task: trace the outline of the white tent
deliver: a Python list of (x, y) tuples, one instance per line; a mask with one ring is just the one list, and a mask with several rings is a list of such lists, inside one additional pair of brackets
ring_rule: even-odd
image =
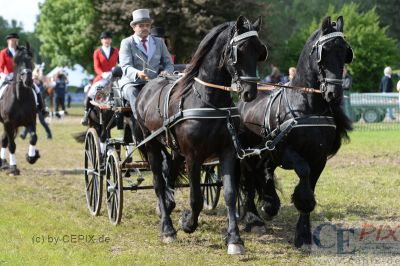
[(87, 84), (87, 81), (91, 75), (87, 73), (85, 69), (80, 65), (79, 64), (75, 64), (72, 68), (66, 67), (56, 67), (47, 74), (48, 77), (53, 78), (56, 73), (61, 70), (67, 73), (68, 75), (68, 82), (69, 80), (68, 86), (83, 87), (85, 83), (85, 80)]

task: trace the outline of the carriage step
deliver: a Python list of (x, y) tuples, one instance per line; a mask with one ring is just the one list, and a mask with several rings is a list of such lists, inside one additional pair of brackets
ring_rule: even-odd
[(133, 162), (125, 163), (124, 168), (129, 169), (137, 168), (142, 169), (148, 169), (149, 167), (149, 166), (148, 162), (144, 161), (137, 161)]

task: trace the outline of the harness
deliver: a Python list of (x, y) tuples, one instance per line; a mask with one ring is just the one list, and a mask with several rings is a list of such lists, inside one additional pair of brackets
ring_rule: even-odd
[[(237, 107), (226, 107), (220, 108), (215, 106), (201, 98), (201, 96), (195, 86), (196, 83), (209, 87), (218, 89), (225, 88), (226, 91), (230, 91), (229, 87), (219, 85), (205, 82), (195, 77), (192, 87), (194, 92), (200, 99), (200, 100), (211, 108), (199, 108), (183, 109), (183, 99), (180, 100), (177, 113), (170, 117), (168, 115), (170, 96), (173, 89), (181, 79), (181, 76), (170, 86), (165, 96), (164, 101), (163, 116), (164, 120), (162, 126), (153, 132), (138, 144), (137, 144), (135, 149), (126, 157), (129, 158), (134, 151), (148, 142), (165, 132), (167, 139), (169, 135), (173, 139), (173, 135), (170, 133), (170, 129), (181, 122), (190, 119), (226, 119), (227, 128), (232, 138), (234, 146), (237, 152), (239, 158), (241, 158), (243, 151), (240, 146), (236, 132), (232, 120), (234, 118), (239, 118), (240, 115)], [(242, 41), (254, 36), (258, 37), (258, 33), (255, 31), (249, 31), (242, 34), (235, 33), (233, 37), (225, 49), (226, 54), (229, 50), (228, 66), (227, 68), (232, 77), (232, 82), (236, 84), (239, 92), (243, 90), (242, 83), (245, 82), (252, 82), (256, 83), (260, 80), (258, 77), (244, 76), (239, 76), (236, 68), (237, 58), (237, 48), (241, 43)], [(173, 145), (176, 146), (176, 141), (173, 140)], [(121, 163), (124, 164), (127, 159), (126, 159)]]

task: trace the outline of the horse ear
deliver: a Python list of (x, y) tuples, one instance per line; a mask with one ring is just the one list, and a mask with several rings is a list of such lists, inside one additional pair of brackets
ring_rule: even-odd
[(337, 19), (336, 23), (336, 27), (338, 32), (343, 32), (344, 25), (343, 16), (339, 16)]
[(254, 23), (253, 22), (253, 27), (257, 32), (260, 31), (262, 22), (262, 18), (260, 15)]
[(241, 29), (244, 25), (245, 20), (243, 16), (241, 15), (240, 15), (237, 20), (236, 23), (236, 29)]
[(323, 20), (321, 28), (322, 30), (322, 32), (324, 35), (328, 33), (328, 31), (331, 27), (331, 17), (329, 16), (327, 17)]

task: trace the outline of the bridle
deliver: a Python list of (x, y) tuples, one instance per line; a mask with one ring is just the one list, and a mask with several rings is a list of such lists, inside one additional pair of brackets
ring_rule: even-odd
[(321, 63), (323, 46), (327, 43), (337, 38), (341, 38), (344, 39), (344, 34), (341, 32), (334, 32), (322, 36), (315, 42), (310, 53), (310, 57), (314, 52), (315, 51), (316, 52), (319, 75), (320, 89), (321, 93), (324, 94), (327, 90), (327, 85), (329, 84), (338, 85), (342, 86), (342, 79), (341, 79), (326, 78), (326, 76), (325, 72), (322, 67)]
[(237, 53), (239, 45), (251, 37), (256, 36), (258, 39), (258, 32), (253, 30), (237, 35), (237, 30), (235, 33), (234, 37), (230, 40), (229, 44), (226, 49), (230, 50), (227, 62), (228, 66), (228, 70), (232, 77), (232, 83), (236, 84), (237, 91), (239, 92), (239, 96), (244, 89), (242, 84), (245, 82), (250, 83), (256, 83), (260, 81), (260, 77), (246, 76), (239, 76), (236, 65), (237, 63)]

